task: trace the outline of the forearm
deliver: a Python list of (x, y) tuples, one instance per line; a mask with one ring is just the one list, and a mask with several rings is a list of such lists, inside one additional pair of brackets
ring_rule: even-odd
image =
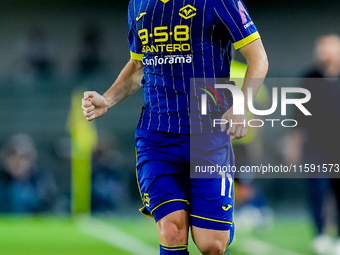
[(113, 84), (103, 95), (108, 105), (108, 108), (110, 108), (122, 101), (129, 96), (135, 92), (140, 88), (141, 80), (143, 76), (143, 66), (141, 62), (134, 60), (130, 59), (130, 60), (122, 70), (115, 82)]
[[(242, 90), (246, 100), (248, 97), (248, 89), (251, 88), (252, 92), (251, 98), (254, 100), (263, 82), (268, 70), (268, 63), (267, 56), (263, 47), (261, 40), (257, 40), (250, 45), (250, 47), (245, 49), (240, 49), (241, 53), (245, 56), (247, 62), (247, 66), (248, 66)], [(247, 108), (247, 104), (245, 101), (246, 106)]]

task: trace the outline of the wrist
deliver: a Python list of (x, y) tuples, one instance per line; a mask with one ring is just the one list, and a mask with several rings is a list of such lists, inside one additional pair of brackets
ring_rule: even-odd
[(109, 94), (104, 93), (103, 95), (104, 103), (105, 107), (108, 109), (112, 107), (114, 105), (113, 98), (108, 95)]

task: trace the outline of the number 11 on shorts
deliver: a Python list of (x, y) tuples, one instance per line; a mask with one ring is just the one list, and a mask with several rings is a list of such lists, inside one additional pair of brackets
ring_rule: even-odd
[(221, 171), (218, 173), (222, 176), (221, 181), (221, 196), (225, 196), (226, 194), (225, 195), (226, 187), (226, 177), (228, 178), (229, 184), (229, 188), (228, 197), (231, 198), (231, 194), (233, 182), (232, 176), (231, 175), (226, 173), (226, 172)]

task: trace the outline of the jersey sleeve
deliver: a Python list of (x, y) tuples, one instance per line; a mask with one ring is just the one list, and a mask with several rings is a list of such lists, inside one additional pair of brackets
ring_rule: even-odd
[(141, 61), (143, 57), (142, 48), (141, 49), (141, 44), (136, 27), (136, 22), (134, 13), (133, 6), (130, 5), (129, 7), (128, 18), (128, 25), (129, 29), (128, 36), (128, 43), (130, 51), (131, 58), (137, 60)]
[(241, 48), (252, 42), (260, 37), (260, 36), (254, 23), (250, 17), (247, 10), (245, 6), (241, 0), (215, 0), (214, 9), (214, 16), (215, 22), (220, 29), (228, 33), (231, 41), (233, 45), (236, 50)]

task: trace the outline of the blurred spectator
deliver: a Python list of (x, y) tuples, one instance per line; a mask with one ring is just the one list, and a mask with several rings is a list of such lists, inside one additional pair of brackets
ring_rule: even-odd
[(24, 39), (19, 42), (18, 48), (19, 62), (16, 67), (16, 71), (15, 78), (19, 78), (21, 82), (28, 83), (34, 82), (35, 80), (40, 79), (48, 78), (52, 75), (53, 57), (53, 49), (52, 45), (47, 36), (47, 34), (42, 27), (38, 26), (34, 26), (29, 30), (27, 35)]
[[(303, 163), (320, 165), (325, 164), (340, 164), (340, 156), (338, 147), (340, 142), (339, 129), (340, 131), (340, 102), (339, 98), (340, 92), (340, 37), (337, 35), (326, 35), (317, 40), (315, 51), (317, 63), (305, 76), (306, 78), (303, 83), (303, 87), (307, 89), (311, 92), (312, 97), (311, 101), (306, 104), (306, 108), (312, 113), (312, 117), (303, 116), (299, 110), (294, 117), (299, 123), (299, 128), (290, 133), (287, 138), (285, 154), (286, 162), (296, 164)], [(309, 191), (309, 200), (317, 236), (313, 243), (314, 250), (319, 254), (340, 254), (340, 183), (339, 176), (335, 177), (326, 173), (321, 173), (308, 179)], [(326, 233), (324, 209), (326, 197), (329, 193), (333, 193), (336, 199), (337, 215), (338, 239), (334, 245), (332, 240)]]
[(79, 52), (78, 59), (77, 63), (79, 76), (82, 78), (86, 78), (94, 74), (100, 70), (102, 66), (102, 61), (100, 52), (102, 47), (100, 32), (97, 28), (93, 27), (89, 27), (83, 31), (81, 39), (81, 44), (79, 48)]
[(37, 165), (37, 151), (33, 140), (28, 136), (24, 134), (18, 134), (9, 138), (1, 150), (1, 161), (2, 163), (0, 172), (1, 194), (2, 198), (1, 206), (2, 211), (12, 213), (32, 213), (45, 212), (51, 210), (54, 204), (56, 193), (56, 187), (54, 179), (51, 175)]
[(103, 141), (102, 139), (98, 144), (93, 154), (92, 173), (92, 202), (91, 206), (92, 212), (96, 213), (100, 213), (111, 212), (116, 209), (116, 207), (123, 204), (126, 199), (124, 192), (124, 186), (127, 186), (126, 181), (124, 184), (124, 178), (122, 172), (119, 171), (121, 163), (121, 161), (124, 157), (120, 151), (114, 149), (114, 145), (107, 140)]

